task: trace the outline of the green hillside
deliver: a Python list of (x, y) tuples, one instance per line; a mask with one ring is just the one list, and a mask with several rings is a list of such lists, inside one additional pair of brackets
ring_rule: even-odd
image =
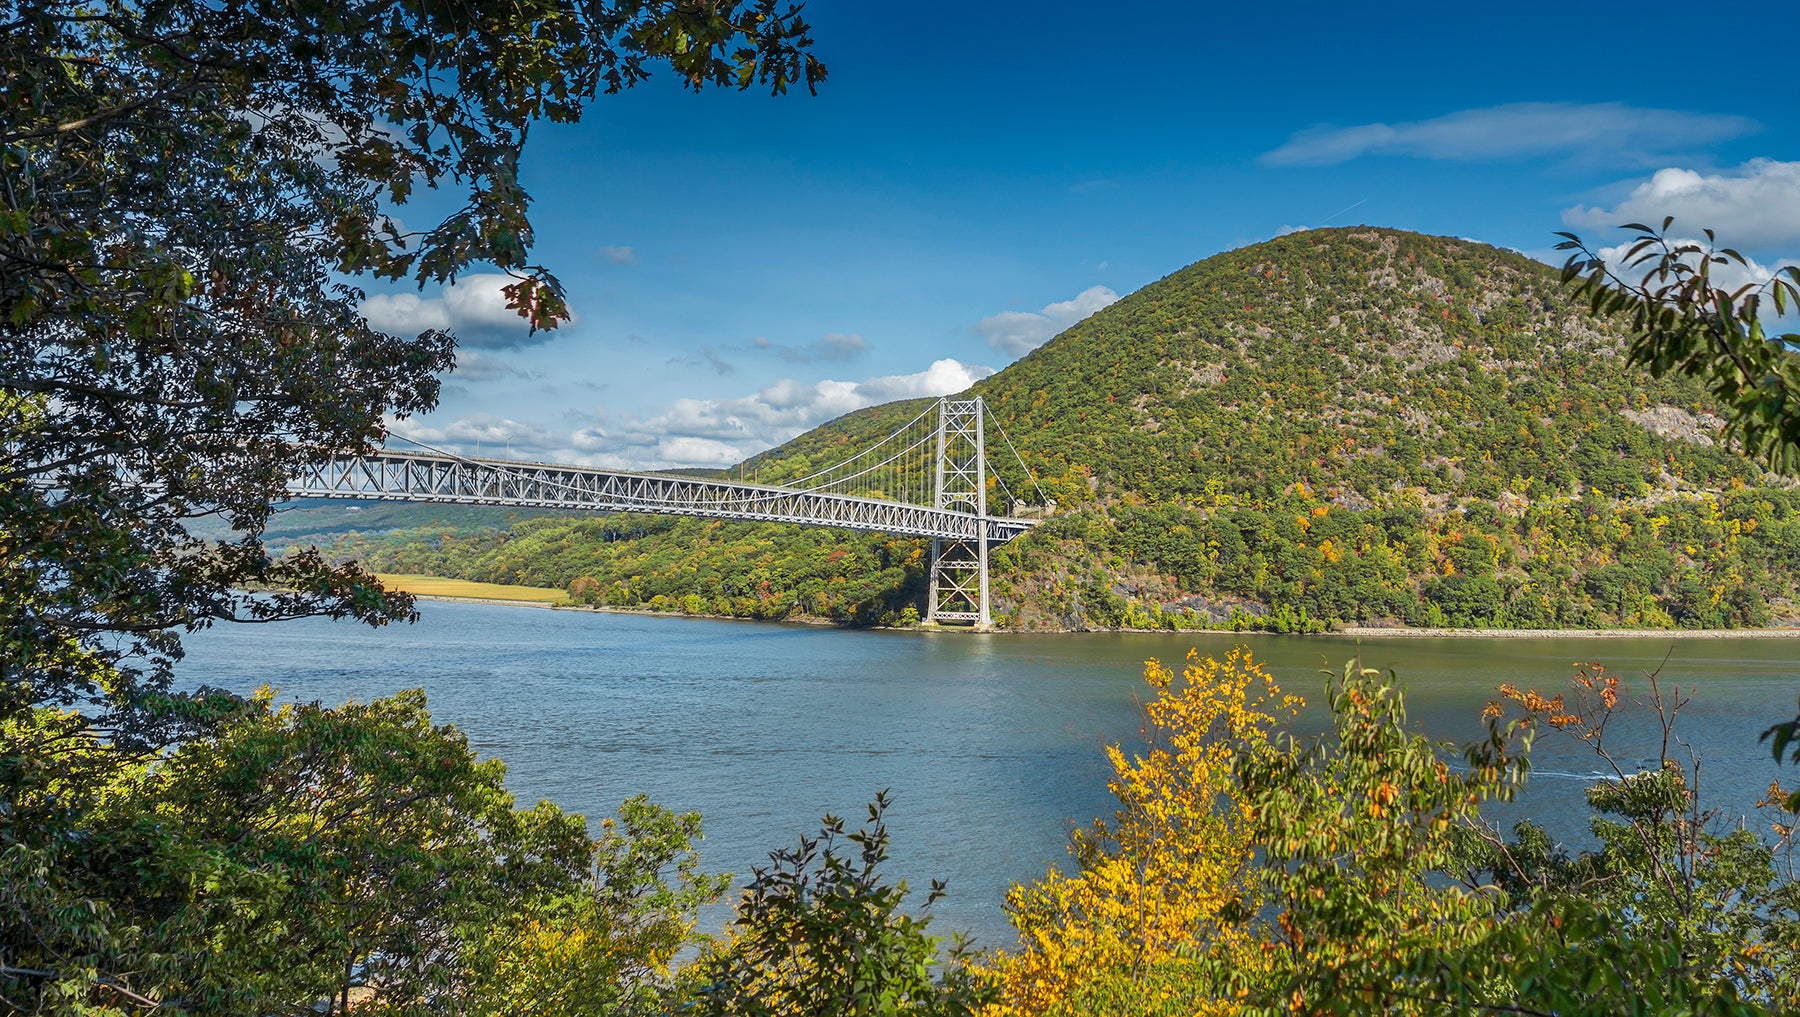
[[(1788, 618), (1800, 561), (1800, 497), (1714, 442), (1718, 422), (1697, 387), (1652, 379), (1622, 363), (1619, 332), (1589, 318), (1559, 285), (1555, 271), (1517, 254), (1466, 241), (1363, 227), (1303, 232), (1209, 258), (1158, 281), (1088, 318), (976, 388), (1064, 514), (999, 555), (996, 614), (1022, 627), (1253, 625), (1288, 630), (1339, 621), (1524, 627), (1761, 625)], [(611, 603), (707, 603), (709, 611), (770, 617), (795, 610), (862, 622), (898, 613), (921, 589), (916, 542), (691, 521), (635, 522), (645, 535), (616, 539), (617, 524), (548, 519), (456, 543), (450, 556), (404, 530), (361, 548), (385, 570), (413, 572), (424, 554), (456, 577), (494, 581), (574, 582)], [(764, 482), (800, 475), (888, 432), (922, 407), (917, 400), (855, 412), (748, 463)], [(820, 562), (787, 578), (756, 575), (745, 549), (758, 546), (770, 561)], [(996, 463), (1014, 491), (1025, 481), (1016, 465)]]

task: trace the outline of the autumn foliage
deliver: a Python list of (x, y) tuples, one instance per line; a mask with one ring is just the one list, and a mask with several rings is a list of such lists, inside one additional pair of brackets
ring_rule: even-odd
[[(1179, 680), (1158, 662), (1148, 663), (1143, 755), (1110, 749), (1119, 812), (1073, 839), (1075, 868), (1014, 889), (1007, 902), (1022, 945), (986, 961), (997, 995), (983, 1016), (1260, 1014), (1741, 1014), (1790, 1012), (1800, 1001), (1800, 885), (1793, 880), (1791, 816), (1773, 826), (1773, 841), (1701, 805), (1695, 771), (1674, 758), (1676, 716), (1689, 699), (1649, 674), (1643, 699), (1599, 665), (1580, 665), (1567, 690), (1551, 694), (1507, 684), (1484, 715), (1485, 737), (1460, 749), (1413, 731), (1398, 677), (1350, 663), (1325, 677), (1329, 728), (1318, 737), (1297, 740), (1284, 730), (1300, 706), (1240, 649), (1222, 661), (1191, 656)], [(1511, 796), (1528, 778), (1530, 746), (1541, 730), (1589, 745), (1607, 773), (1588, 790), (1594, 848), (1557, 846), (1537, 826), (1522, 822), (1508, 836), (1482, 817), (1483, 803)], [(1606, 733), (1627, 707), (1663, 724), (1663, 766), (1639, 773), (1615, 760)]]
[(1192, 653), (1178, 683), (1168, 669), (1153, 660), (1146, 665), (1145, 679), (1159, 694), (1145, 709), (1146, 754), (1129, 759), (1116, 745), (1107, 749), (1115, 772), (1109, 785), (1121, 804), (1116, 816), (1076, 835), (1073, 848), (1080, 867), (1072, 875), (1053, 871), (1033, 885), (1015, 887), (1006, 903), (1023, 942), (1020, 951), (995, 957), (990, 968), (1002, 987), (1002, 1000), (984, 1012), (992, 1016), (1085, 1012), (1154, 1013), (1227, 1012), (1236, 1004), (1210, 998), (1209, 986), (1190, 969), (1202, 953), (1256, 968), (1260, 950), (1245, 924), (1266, 902), (1253, 868), (1254, 828), (1251, 808), (1233, 774), (1248, 759), (1275, 756), (1271, 733), (1299, 706), (1240, 648), (1222, 662)]

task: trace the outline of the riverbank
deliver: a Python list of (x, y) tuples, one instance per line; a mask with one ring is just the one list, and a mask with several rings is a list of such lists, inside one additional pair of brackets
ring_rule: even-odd
[[(1800, 638), (1800, 628), (1732, 629), (1470, 629), (1349, 626), (1313, 635), (1365, 638), (1469, 638), (1536, 639), (1591, 638), (1604, 639), (1785, 639)], [(746, 622), (762, 621), (734, 616), (702, 613), (692, 614), (631, 608), (574, 604), (569, 602), (515, 598), (488, 598), (439, 594), (413, 593), (419, 600), (592, 612), (612, 614)], [(1002, 635), (1087, 634), (1126, 634), (1167, 635), (1179, 633), (1163, 629), (1030, 630), (997, 628), (985, 633)], [(974, 633), (972, 628), (947, 626), (917, 626), (906, 629), (870, 627), (884, 631), (908, 631)], [(837, 628), (835, 621), (809, 617), (788, 617), (779, 623)], [(1227, 634), (1227, 629), (1187, 629), (1179, 632), (1210, 635)], [(1269, 635), (1273, 633), (1245, 631), (1246, 635)]]
[[(479, 583), (408, 574), (377, 574), (385, 586), (407, 592), (422, 600), (589, 611), (633, 615), (739, 621), (760, 620), (720, 614), (674, 612), (572, 603), (561, 589)], [(1725, 639), (1734, 638), (1800, 638), (1800, 627), (1750, 629), (1480, 629), (1346, 626), (1318, 634), (1368, 638), (1505, 638), (1510, 639), (1619, 638)], [(781, 622), (820, 627), (838, 626), (831, 619), (792, 615)], [(1169, 632), (1163, 629), (1097, 628), (1084, 631), (1109, 634)], [(921, 626), (901, 631), (972, 632), (970, 628), (947, 626)], [(1060, 629), (1036, 629), (1029, 634), (1073, 633), (1085, 630)], [(993, 634), (1027, 634), (1027, 629), (989, 629)], [(1179, 631), (1214, 633), (1228, 631), (1218, 629), (1196, 629)]]
[[(653, 611), (646, 609), (577, 604), (570, 601), (520, 597), (487, 597), (455, 595), (442, 593), (424, 593), (406, 589), (416, 600), (518, 607), (657, 617), (746, 622), (755, 622), (763, 620), (718, 614)], [(789, 616), (779, 623), (827, 627), (836, 627), (836, 623), (828, 619)]]
[(1414, 638), (1427, 637), (1544, 639), (1567, 638), (1649, 638), (1698, 639), (1774, 638), (1800, 638), (1800, 628), (1724, 629), (1465, 629), (1439, 628), (1388, 628), (1352, 626), (1339, 629), (1331, 634), (1368, 638)]

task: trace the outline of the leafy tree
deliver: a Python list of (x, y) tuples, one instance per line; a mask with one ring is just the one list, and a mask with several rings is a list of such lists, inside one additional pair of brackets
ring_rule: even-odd
[(1329, 679), (1325, 695), (1333, 717), (1331, 734), (1311, 744), (1293, 743), (1281, 754), (1242, 757), (1237, 779), (1253, 820), (1274, 916), (1267, 975), (1226, 972), (1249, 1004), (1276, 1012), (1406, 1012), (1411, 1008), (1384, 973), (1422, 952), (1457, 943), (1480, 927), (1496, 905), (1485, 893), (1448, 883), (1441, 877), (1461, 866), (1461, 834), (1483, 800), (1510, 796), (1525, 772), (1531, 731), (1490, 725), (1487, 740), (1470, 748), (1466, 766), (1455, 766), (1448, 746), (1408, 732), (1404, 696), (1395, 676), (1351, 663)]
[(551, 1017), (657, 1013), (676, 986), (673, 962), (678, 952), (696, 943), (694, 926), (697, 910), (719, 899), (731, 877), (700, 874), (693, 843), (702, 837), (698, 813), (677, 815), (638, 796), (623, 803), (618, 819), (605, 820), (591, 879), (576, 890), (521, 911), (489, 929), (476, 930), (468, 1013), (501, 1017), (524, 1013)]
[[(1765, 461), (1772, 469), (1793, 473), (1800, 463), (1800, 333), (1771, 334), (1764, 319), (1770, 304), (1778, 317), (1800, 308), (1800, 267), (1789, 266), (1762, 282), (1751, 280), (1729, 289), (1715, 278), (1720, 269), (1748, 269), (1749, 261), (1734, 249), (1717, 247), (1714, 231), (1705, 228), (1706, 244), (1670, 236), (1674, 218), (1666, 217), (1658, 228), (1635, 222), (1621, 227), (1636, 232), (1623, 258), (1623, 270), (1642, 270), (1635, 282), (1623, 276), (1576, 234), (1566, 233), (1558, 249), (1572, 252), (1563, 270), (1564, 282), (1578, 281), (1577, 292), (1586, 297), (1595, 316), (1624, 316), (1631, 324), (1630, 360), (1659, 378), (1672, 373), (1698, 378), (1730, 414), (1726, 431), (1746, 454)], [(1777, 761), (1791, 748), (1793, 762), (1800, 763), (1800, 717), (1764, 731)], [(1800, 790), (1785, 800), (1790, 809), (1800, 812)]]
[[(1486, 714), (1487, 735), (1462, 753), (1409, 732), (1404, 695), (1393, 675), (1349, 665), (1327, 683), (1332, 730), (1315, 741), (1282, 740), (1277, 725), (1293, 704), (1268, 687), (1247, 657), (1189, 666), (1182, 684), (1151, 663), (1150, 752), (1130, 764), (1114, 752), (1118, 822), (1076, 842), (1079, 872), (1016, 888), (1008, 901), (1024, 945), (990, 964), (1000, 992), (988, 1014), (1396, 1013), (1589, 1014), (1742, 1014), (1792, 1011), (1800, 946), (1800, 884), (1792, 877), (1792, 821), (1778, 824), (1772, 842), (1701, 804), (1693, 768), (1671, 759), (1644, 773), (1630, 772), (1606, 750), (1605, 729), (1625, 702), (1623, 684), (1592, 665), (1577, 672), (1572, 694), (1550, 697), (1508, 686)], [(1479, 817), (1480, 802), (1510, 795), (1527, 775), (1529, 749), (1540, 731), (1568, 734), (1589, 744), (1612, 774), (1589, 792), (1597, 849), (1566, 853), (1529, 823), (1506, 838)], [(1679, 744), (1675, 718), (1684, 702), (1651, 677), (1649, 709), (1664, 721), (1663, 757)]]
[(131, 1013), (142, 1005), (189, 1013), (272, 1012), (327, 997), (341, 1013), (357, 988), (397, 1012), (410, 1012), (429, 998), (457, 991), (471, 931), (578, 884), (594, 852), (582, 821), (547, 804), (514, 812), (498, 761), (477, 762), (460, 731), (431, 724), (420, 692), (337, 709), (301, 704), (275, 708), (267, 690), (226, 721), (219, 733), (127, 769), (70, 714), (45, 711), (9, 735), (62, 742), (63, 766), (39, 769), (15, 794), (25, 822), (9, 821), (0, 862), (0, 952), (9, 966), (2, 991), (21, 1011), (59, 1010), (87, 999)]
[[(889, 851), (884, 815), (891, 802), (883, 791), (869, 807), (868, 825), (847, 834), (841, 818), (826, 815), (818, 838), (801, 837), (798, 847), (771, 852), (772, 866), (758, 869), (739, 902), (728, 937), (693, 973), (704, 982), (695, 986), (691, 1013), (716, 1017), (886, 1017), (909, 1014), (950, 1016), (972, 1014), (986, 992), (965, 968), (966, 948), (960, 937), (942, 960), (938, 955), (939, 938), (928, 934), (929, 917), (915, 917), (900, 911), (908, 894), (906, 883), (886, 884), (876, 870)], [(933, 880), (926, 907), (944, 895), (944, 884)]]
[[(1785, 473), (1800, 465), (1800, 364), (1791, 348), (1800, 342), (1800, 334), (1769, 334), (1763, 319), (1770, 303), (1778, 316), (1800, 308), (1800, 267), (1785, 268), (1765, 281), (1748, 281), (1729, 289), (1716, 278), (1722, 268), (1748, 269), (1749, 261), (1733, 249), (1717, 247), (1712, 229), (1704, 230), (1706, 244), (1671, 237), (1672, 216), (1656, 228), (1635, 222), (1620, 228), (1636, 232), (1617, 270), (1573, 233), (1563, 233), (1558, 249), (1573, 251), (1563, 270), (1564, 282), (1579, 280), (1576, 290), (1596, 316), (1619, 316), (1629, 321), (1628, 359), (1658, 377), (1674, 373), (1697, 378), (1729, 413), (1726, 434), (1740, 443), (1744, 452)], [(1641, 269), (1635, 281), (1618, 274)]]
[[(434, 331), (409, 340), (377, 333), (358, 316), (355, 277), (440, 282), (479, 262), (512, 274), (508, 300), (533, 327), (552, 327), (568, 314), (555, 276), (528, 261), (533, 233), (517, 168), (533, 120), (573, 121), (597, 94), (629, 88), (665, 62), (691, 87), (815, 86), (824, 76), (797, 8), (762, 0), (698, 4), (653, 0), (617, 3), (355, 0), (0, 3), (0, 136), (5, 185), (0, 192), (0, 549), (0, 597), (6, 609), (0, 714), (18, 717), (37, 703), (88, 704), (116, 739), (158, 740), (136, 707), (164, 684), (180, 628), (321, 614), (378, 623), (409, 617), (409, 598), (385, 593), (364, 573), (305, 552), (274, 560), (258, 539), (285, 482), (301, 465), (380, 442), (385, 414), (404, 415), (434, 406), (438, 373), (452, 366), (452, 337)], [(465, 204), (438, 223), (408, 229), (392, 215), (420, 185), (463, 188)], [(193, 537), (187, 524), (206, 515), (226, 519), (238, 537), (217, 546)]]
[(478, 761), (459, 730), (432, 724), (420, 692), (334, 709), (298, 704), (275, 708), (266, 690), (212, 735), (122, 773), (114, 754), (69, 714), (46, 711), (14, 736), (65, 740), (65, 766), (40, 772), (19, 799), (25, 821), (8, 827), (0, 861), (0, 993), (15, 1012), (60, 1012), (91, 1003), (93, 1013), (275, 1014), (327, 999), (331, 1013), (366, 1007), (393, 1014), (439, 1012), (447, 1004), (474, 1013), (639, 1013), (670, 991), (672, 957), (692, 942), (695, 913), (722, 893), (729, 878), (701, 874), (692, 844), (700, 836), (698, 815), (679, 815), (635, 797), (590, 841), (584, 821), (547, 803), (516, 811), (499, 761)]
[(1702, 1013), (1723, 1014), (1790, 1012), (1800, 1003), (1800, 884), (1792, 878), (1792, 822), (1777, 823), (1774, 843), (1703, 803), (1698, 793), (1699, 760), (1678, 761), (1678, 715), (1692, 697), (1664, 687), (1654, 672), (1645, 677), (1649, 695), (1635, 705), (1661, 722), (1660, 759), (1650, 768), (1632, 773), (1608, 749), (1607, 728), (1631, 700), (1625, 684), (1597, 664), (1579, 667), (1568, 691), (1552, 697), (1506, 684), (1490, 715), (1515, 708), (1530, 726), (1571, 737), (1588, 746), (1608, 776), (1588, 788), (1596, 848), (1571, 853), (1555, 845), (1538, 825), (1521, 821), (1507, 839), (1486, 823), (1467, 828), (1464, 879), (1494, 900), (1497, 910), (1459, 942), (1424, 950), (1378, 976), (1403, 999), (1450, 1008), (1524, 1014)]
[[(261, 543), (272, 503), (298, 468), (337, 453), (374, 448), (387, 417), (430, 409), (455, 348), (451, 335), (385, 336), (360, 319), (357, 277), (441, 283), (480, 263), (512, 275), (507, 298), (532, 328), (552, 328), (568, 314), (555, 276), (528, 260), (533, 234), (518, 169), (531, 123), (574, 120), (598, 94), (629, 88), (666, 63), (692, 88), (815, 85), (825, 76), (798, 10), (772, 0), (569, 2), (54, 0), (0, 3), (0, 411), (0, 792), (0, 992), (13, 1009), (251, 1013), (284, 1011), (324, 997), (346, 1010), (356, 988), (393, 1013), (455, 998), (475, 982), (477, 930), (522, 929), (520, 913), (555, 917), (556, 929), (613, 936), (618, 992), (632, 996), (668, 961), (676, 918), (708, 884), (696, 882), (664, 900), (641, 866), (669, 856), (693, 825), (637, 807), (627, 836), (656, 842), (608, 861), (647, 897), (608, 885), (565, 907), (595, 854), (581, 821), (549, 806), (514, 813), (496, 763), (477, 763), (457, 732), (431, 726), (418, 695), (337, 710), (168, 692), (181, 629), (318, 614), (381, 623), (411, 617), (411, 600), (309, 550), (272, 557)], [(462, 206), (440, 221), (409, 230), (395, 216), (420, 186), (462, 189)], [(221, 543), (195, 531), (218, 520), (234, 533)]]
[(1035, 883), (1015, 887), (1008, 895), (1008, 912), (1022, 942), (1017, 953), (1001, 953), (986, 963), (1000, 996), (983, 1014), (1185, 1014), (1233, 1010), (1236, 1003), (1215, 973), (1197, 963), (1203, 953), (1247, 971), (1266, 970), (1248, 922), (1266, 903), (1254, 858), (1256, 841), (1248, 804), (1233, 776), (1241, 758), (1275, 754), (1271, 732), (1298, 707), (1240, 647), (1222, 662), (1191, 653), (1179, 681), (1157, 661), (1147, 663), (1144, 678), (1157, 695), (1145, 708), (1146, 755), (1128, 760), (1116, 745), (1107, 748), (1114, 774), (1109, 786), (1121, 805), (1114, 820), (1077, 833), (1071, 850), (1080, 866), (1072, 875), (1051, 872)]

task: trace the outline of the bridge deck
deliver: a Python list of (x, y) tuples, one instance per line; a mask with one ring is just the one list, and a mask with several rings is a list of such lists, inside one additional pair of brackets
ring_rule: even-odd
[(561, 465), (464, 458), (426, 453), (386, 452), (371, 455), (338, 457), (290, 482), (288, 492), (294, 497), (343, 498), (598, 511), (635, 511), (739, 520), (780, 522), (956, 540), (972, 540), (984, 535), (990, 543), (1005, 542), (1029, 530), (1037, 520), (988, 516), (890, 501), (732, 481)]

